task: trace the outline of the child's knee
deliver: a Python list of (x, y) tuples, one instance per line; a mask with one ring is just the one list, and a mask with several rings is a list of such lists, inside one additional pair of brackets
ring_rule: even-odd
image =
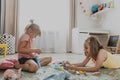
[(47, 57), (45, 61), (47, 62), (45, 63), (49, 63), (52, 62), (52, 57)]
[(52, 57), (47, 58), (49, 59), (49, 62), (52, 62)]
[(29, 72), (35, 73), (36, 71), (37, 73), (38, 67), (37, 65), (32, 65), (30, 66), (29, 67)]
[(37, 64), (33, 61), (30, 63), (29, 64), (29, 71), (35, 73), (33, 72), (37, 72), (38, 68)]
[(37, 64), (35, 64), (31, 62), (27, 63), (25, 63), (23, 67), (25, 67), (22, 69), (29, 72), (33, 72), (33, 73), (37, 72), (38, 68)]

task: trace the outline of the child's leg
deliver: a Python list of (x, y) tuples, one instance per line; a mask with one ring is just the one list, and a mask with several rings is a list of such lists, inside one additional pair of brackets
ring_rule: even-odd
[(22, 70), (30, 72), (36, 72), (38, 69), (38, 67), (36, 63), (32, 60), (28, 60), (23, 64), (21, 64), (18, 62), (15, 63), (15, 68), (18, 68), (16, 69), (21, 68), (22, 68)]
[(41, 66), (45, 66), (49, 64), (52, 60), (52, 58), (50, 57), (43, 57), (45, 58), (40, 58), (40, 62)]
[(18, 80), (21, 76), (21, 72), (22, 68), (21, 68), (19, 69), (18, 70), (16, 74), (17, 78)]

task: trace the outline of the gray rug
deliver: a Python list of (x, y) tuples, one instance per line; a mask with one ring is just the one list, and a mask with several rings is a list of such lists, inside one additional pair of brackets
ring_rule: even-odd
[[(93, 72), (86, 72), (86, 75), (82, 74), (79, 75), (75, 74), (70, 74), (69, 80), (120, 80), (120, 69), (107, 69), (101, 68), (99, 72), (101, 72), (97, 75), (93, 75)], [(43, 78), (47, 77), (49, 75), (54, 73), (54, 74), (59, 72), (59, 70), (55, 70), (52, 66), (48, 65), (48, 66), (40, 68), (37, 72), (38, 73), (30, 73), (22, 71), (22, 78), (21, 76), (20, 80), (43, 80)], [(3, 80), (3, 77), (2, 77), (4, 70), (0, 70), (0, 74), (1, 78), (0, 80)], [(52, 80), (51, 78), (50, 80)]]

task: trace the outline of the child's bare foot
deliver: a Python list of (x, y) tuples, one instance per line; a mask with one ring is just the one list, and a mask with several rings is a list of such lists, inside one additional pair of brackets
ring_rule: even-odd
[(21, 66), (18, 61), (16, 62), (15, 63), (15, 68), (17, 69), (21, 68)]
[(17, 76), (18, 80), (21, 76), (21, 72), (22, 68), (20, 68), (21, 69), (18, 69)]

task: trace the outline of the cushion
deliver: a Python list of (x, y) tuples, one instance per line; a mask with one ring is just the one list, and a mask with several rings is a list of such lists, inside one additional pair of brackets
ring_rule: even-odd
[(17, 59), (13, 58), (9, 58), (5, 60), (8, 61), (15, 63), (16, 61), (17, 63)]
[(1, 60), (0, 63), (0, 69), (7, 69), (14, 68), (14, 63), (6, 60)]

